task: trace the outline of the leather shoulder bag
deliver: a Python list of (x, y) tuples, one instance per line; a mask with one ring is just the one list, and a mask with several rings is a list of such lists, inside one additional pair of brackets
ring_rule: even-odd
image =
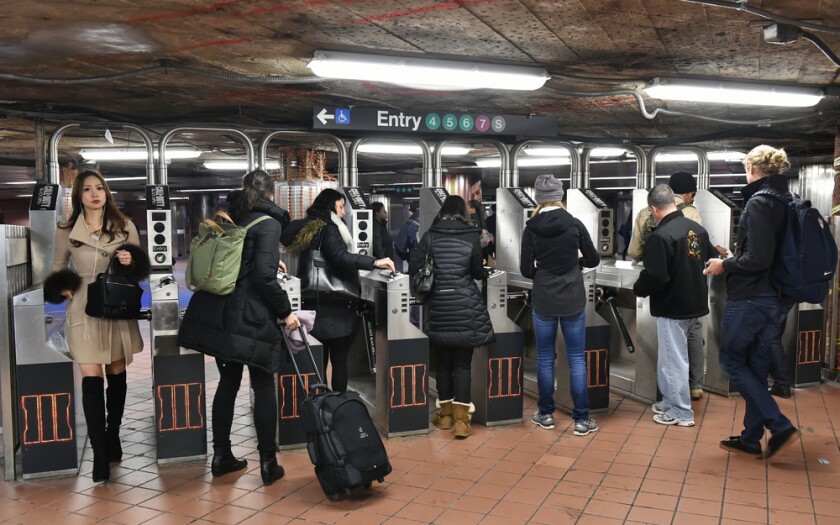
[(93, 282), (88, 285), (88, 293), (85, 313), (92, 317), (111, 319), (139, 319), (141, 311), (141, 298), (143, 290), (136, 281), (127, 275), (111, 272), (111, 266), (117, 257), (113, 256), (110, 261), (104, 273), (99, 273)]
[(305, 250), (301, 253), (298, 260), (299, 270), (299, 277), (301, 281), (301, 294), (305, 297), (316, 297), (319, 301), (326, 300), (359, 300), (361, 296), (361, 288), (359, 278), (346, 277), (325, 258), (321, 250), (324, 234), (323, 227), (317, 235), (320, 235), (318, 248)]

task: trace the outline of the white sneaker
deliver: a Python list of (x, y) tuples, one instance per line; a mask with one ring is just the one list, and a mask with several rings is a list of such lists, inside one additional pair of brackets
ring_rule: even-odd
[(667, 413), (666, 409), (659, 403), (655, 403), (651, 405), (651, 411), (655, 414), (661, 415)]
[(685, 419), (678, 419), (674, 418), (667, 414), (655, 414), (653, 417), (654, 422), (664, 425), (675, 425), (685, 427), (691, 427), (695, 425), (695, 422), (692, 418), (691, 420)]

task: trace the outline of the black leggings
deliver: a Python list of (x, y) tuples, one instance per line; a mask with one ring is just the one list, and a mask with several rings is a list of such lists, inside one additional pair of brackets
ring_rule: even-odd
[[(236, 400), (240, 386), (244, 365), (240, 363), (225, 361), (216, 357), (216, 361), (220, 376), (212, 407), (213, 425), (213, 440), (214, 446), (227, 446), (229, 442)], [(258, 451), (263, 452), (276, 452), (277, 409), (274, 385), (274, 376), (260, 368), (248, 365), (251, 387), (254, 392), (254, 420), (258, 442)]]
[(443, 401), (453, 400), (457, 402), (466, 404), (471, 402), (471, 365), (473, 353), (473, 348), (436, 348), (436, 374), (437, 388), (439, 399)]
[(343, 338), (324, 340), (322, 341), (323, 349), (323, 361), (325, 374), (328, 363), (332, 362), (332, 372), (330, 384), (331, 390), (338, 392), (347, 391), (348, 379), (348, 357), (350, 349), (355, 338), (355, 334)]

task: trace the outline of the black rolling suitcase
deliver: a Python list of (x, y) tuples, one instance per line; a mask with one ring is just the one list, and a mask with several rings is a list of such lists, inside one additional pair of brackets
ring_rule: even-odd
[[(332, 501), (358, 487), (369, 488), (375, 480), (381, 482), (393, 470), (380, 436), (364, 404), (356, 392), (332, 392), (328, 390), (316, 367), (309, 345), (305, 343), (305, 353), (313, 364), (318, 382), (306, 392), (305, 383), (284, 330), (280, 329), (300, 384), (306, 394), (300, 405), (299, 413), (307, 439), (307, 448), (319, 482), (327, 497)], [(301, 330), (304, 343), (306, 338)]]

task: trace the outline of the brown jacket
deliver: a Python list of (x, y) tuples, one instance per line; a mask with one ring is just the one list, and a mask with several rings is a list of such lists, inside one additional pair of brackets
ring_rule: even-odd
[[(111, 340), (120, 338), (127, 365), (132, 362), (134, 354), (143, 350), (143, 342), (137, 320), (120, 320), (95, 318), (85, 315), (85, 307), (87, 300), (87, 285), (92, 282), (97, 274), (105, 271), (109, 261), (119, 247), (127, 243), (139, 246), (140, 242), (137, 230), (133, 222), (127, 220), (126, 227), (128, 234), (116, 235), (114, 239), (109, 241), (107, 234), (96, 240), (87, 232), (82, 214), (71, 229), (56, 228), (55, 251), (52, 269), (53, 272), (69, 268), (81, 276), (81, 286), (75, 293), (73, 299), (68, 301), (65, 328), (65, 335), (71, 354), (76, 362), (82, 364), (108, 364), (112, 363)], [(83, 243), (77, 247), (71, 244), (71, 239)]]

